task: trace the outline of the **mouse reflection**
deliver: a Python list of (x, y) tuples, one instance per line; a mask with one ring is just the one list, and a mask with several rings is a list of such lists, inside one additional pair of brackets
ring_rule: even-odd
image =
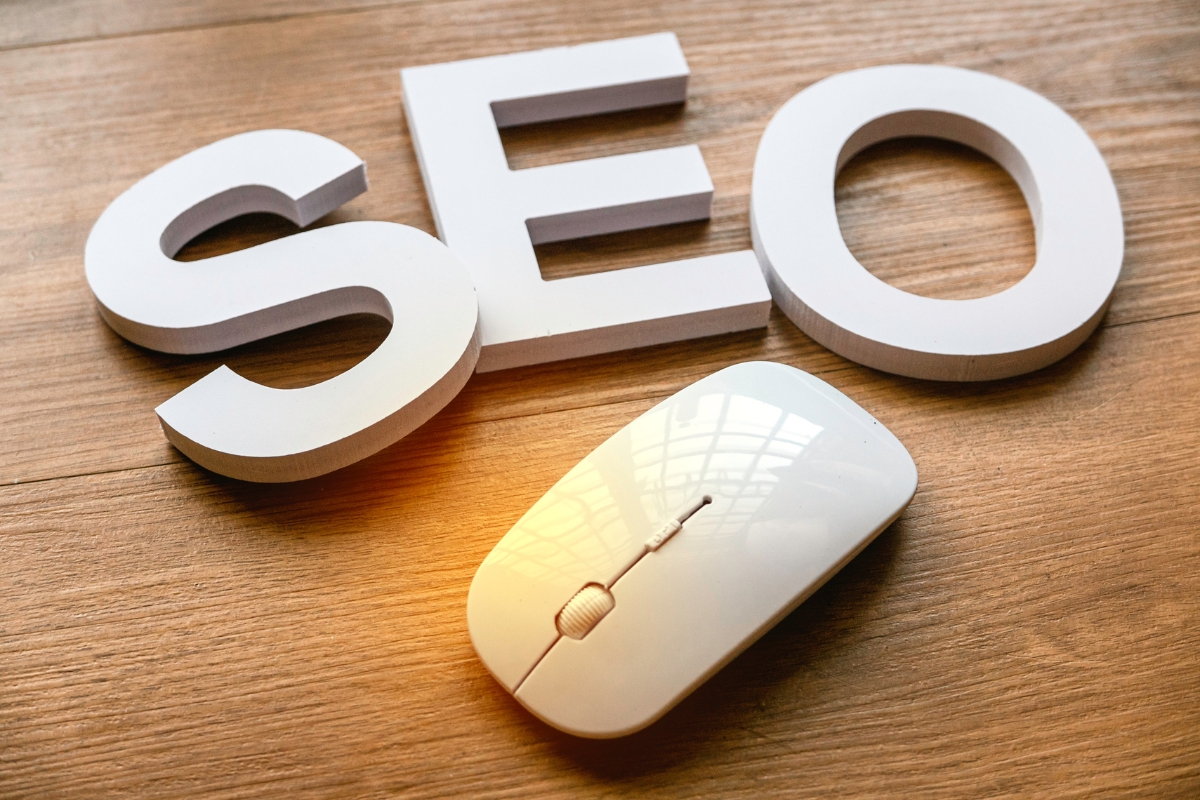
[[(811, 481), (829, 468), (837, 468), (836, 445), (818, 424), (766, 402), (739, 394), (711, 393), (654, 408), (616, 434), (608, 446), (590, 455), (566, 475), (517, 525), (486, 560), (535, 581), (576, 588), (599, 574), (615, 577), (654, 532), (700, 495), (711, 494), (713, 503), (697, 512), (680, 535), (703, 538), (715, 548), (728, 546), (729, 537), (744, 537), (743, 547), (766, 558), (800, 534), (824, 535), (822, 514), (795, 520), (793, 490), (798, 480), (787, 475), (802, 468), (817, 493), (829, 491), (823, 483)], [(771, 524), (787, 510), (793, 517), (788, 525)], [(815, 451), (821, 453), (818, 464), (806, 456)], [(777, 491), (782, 483), (790, 486), (787, 492)]]

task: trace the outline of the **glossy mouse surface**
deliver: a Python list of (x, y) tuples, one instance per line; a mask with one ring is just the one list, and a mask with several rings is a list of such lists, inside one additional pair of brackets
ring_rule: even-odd
[(902, 444), (880, 423), (833, 387), (795, 368), (768, 361), (734, 365), (699, 381), (652, 408), (607, 440), (555, 484), (497, 544), (478, 569), (468, 596), (468, 625), (473, 644), (486, 667), (527, 709), (552, 726), (580, 737), (607, 738), (630, 734), (652, 723), (789, 613), (888, 526), (910, 502), (918, 483), (915, 464)]

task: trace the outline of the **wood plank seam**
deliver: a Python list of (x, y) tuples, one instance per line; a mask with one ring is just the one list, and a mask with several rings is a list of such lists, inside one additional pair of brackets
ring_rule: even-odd
[[(637, 400), (622, 400), (562, 406), (546, 411), (506, 414), (486, 418), (451, 423), (456, 429), (467, 429), (501, 422), (574, 413), (600, 408), (633, 404), (630, 419), (637, 415), (636, 408), (648, 401), (659, 401), (674, 394), (669, 391), (647, 393)], [(169, 452), (176, 457), (170, 460), (108, 470), (101, 470), (38, 478), (23, 481), (16, 479), (12, 483), (0, 485), (0, 491), (6, 486), (23, 486), (113, 474), (131, 473), (189, 463), (185, 457), (172, 447)], [(827, 368), (810, 370), (811, 374), (826, 380), (831, 376), (857, 372), (868, 369), (839, 357), (839, 363)], [(1146, 325), (1200, 315), (1198, 311), (1163, 316), (1152, 319), (1130, 320), (1101, 328), (1106, 329), (1128, 328), (1137, 325)], [(888, 379), (898, 388), (924, 385), (945, 385), (913, 378), (888, 375)], [(436, 416), (422, 428), (439, 424), (437, 419), (445, 413)], [(380, 453), (402, 444), (403, 439)], [(204, 471), (201, 467), (191, 464), (192, 469)], [(1013, 383), (1021, 378), (1007, 379)]]
[(437, 0), (383, 0), (375, 4), (358, 7), (349, 7), (317, 11), (293, 13), (283, 13), (189, 25), (169, 26), (120, 33), (68, 38), (31, 43), (0, 46), (0, 53), (93, 42), (114, 41), (155, 35), (238, 27), (312, 18), (345, 16), (379, 11), (402, 6), (409, 7), (428, 5), (445, 5)]

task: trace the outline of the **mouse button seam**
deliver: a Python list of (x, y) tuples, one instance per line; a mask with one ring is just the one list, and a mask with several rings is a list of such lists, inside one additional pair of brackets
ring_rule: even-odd
[(510, 692), (515, 696), (534, 671), (558, 644), (564, 637), (560, 632), (554, 639), (536, 659), (533, 663), (525, 672), (518, 681), (516, 681)]

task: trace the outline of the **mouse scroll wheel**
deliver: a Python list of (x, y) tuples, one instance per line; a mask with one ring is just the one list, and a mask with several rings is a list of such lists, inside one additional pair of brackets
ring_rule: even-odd
[(557, 628), (562, 635), (575, 639), (582, 639), (594, 628), (597, 623), (615, 607), (615, 599), (602, 585), (592, 583), (585, 586), (571, 598), (559, 613), (556, 619)]

